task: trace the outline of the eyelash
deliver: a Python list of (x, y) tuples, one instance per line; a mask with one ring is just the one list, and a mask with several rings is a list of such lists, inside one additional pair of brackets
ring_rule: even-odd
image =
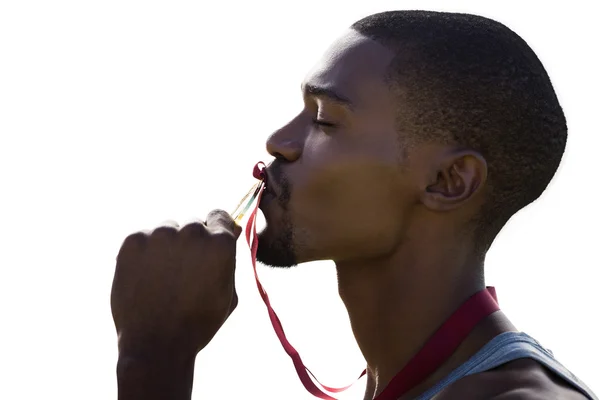
[(335, 127), (335, 124), (326, 121), (315, 119), (313, 119), (313, 124), (320, 127), (326, 127), (330, 128)]

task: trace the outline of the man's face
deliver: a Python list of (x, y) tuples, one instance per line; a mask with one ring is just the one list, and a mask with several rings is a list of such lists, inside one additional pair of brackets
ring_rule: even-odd
[(290, 266), (303, 262), (327, 259), (347, 261), (380, 257), (389, 254), (400, 243), (409, 209), (417, 202), (417, 188), (406, 165), (404, 144), (398, 133), (396, 119), (399, 105), (385, 80), (393, 54), (383, 46), (351, 30), (332, 45), (302, 84), (304, 107), (298, 115), (268, 139), (266, 148), (276, 159), (267, 170), (267, 188), (260, 205), (268, 225), (259, 235), (258, 260), (272, 266)]

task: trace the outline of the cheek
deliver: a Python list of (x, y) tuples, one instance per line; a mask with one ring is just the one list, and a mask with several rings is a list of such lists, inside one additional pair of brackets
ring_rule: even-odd
[(302, 232), (303, 240), (317, 251), (325, 253), (318, 256), (333, 258), (373, 255), (388, 251), (398, 240), (401, 227), (402, 211), (400, 180), (396, 166), (387, 165), (379, 160), (374, 162), (364, 159), (354, 158), (353, 162), (337, 162), (315, 171), (301, 184), (293, 190), (292, 212), (294, 225), (298, 228), (298, 233)]

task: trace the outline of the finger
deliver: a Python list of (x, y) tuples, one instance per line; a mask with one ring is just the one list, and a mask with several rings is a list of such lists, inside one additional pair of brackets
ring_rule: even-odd
[(193, 222), (184, 226), (180, 231), (180, 235), (185, 238), (192, 239), (198, 239), (203, 238), (208, 236), (208, 230), (205, 224), (201, 222)]
[(123, 242), (117, 256), (117, 260), (118, 262), (124, 258), (126, 258), (133, 254), (136, 254), (143, 250), (146, 245), (148, 239), (148, 235), (144, 232), (135, 232), (137, 233), (130, 234)]
[(166, 220), (158, 226), (163, 227), (171, 227), (177, 229), (179, 229), (180, 226), (176, 221), (172, 220)]
[(230, 305), (229, 314), (230, 316), (237, 307), (239, 302), (238, 294), (234, 287), (234, 290), (231, 304)]
[(239, 237), (243, 230), (241, 226), (236, 223), (234, 225), (234, 235), (236, 239), (239, 238)]
[(198, 218), (190, 218), (185, 220), (183, 225), (185, 226), (185, 225), (193, 223), (205, 224), (206, 223), (202, 220)]
[(212, 231), (216, 233), (220, 231), (225, 231), (231, 234), (233, 234), (236, 239), (238, 238), (241, 232), (241, 228), (236, 229), (237, 224), (235, 222), (228, 213), (222, 210), (213, 210), (208, 214), (206, 224), (208, 228)]
[(174, 237), (176, 236), (178, 232), (178, 228), (172, 226), (165, 225), (157, 227), (150, 236), (152, 238), (169, 238)]
[(128, 250), (132, 248), (137, 250), (143, 247), (146, 243), (148, 235), (147, 232), (142, 231), (138, 232), (128, 235), (121, 245), (121, 250)]

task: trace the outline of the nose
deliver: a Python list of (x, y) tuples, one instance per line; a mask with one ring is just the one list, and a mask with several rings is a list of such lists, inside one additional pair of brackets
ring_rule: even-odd
[(293, 128), (289, 125), (278, 130), (269, 137), (266, 143), (266, 148), (269, 154), (278, 159), (284, 160), (289, 162), (293, 162), (299, 159), (302, 153), (303, 145), (303, 139), (298, 135), (294, 135)]

